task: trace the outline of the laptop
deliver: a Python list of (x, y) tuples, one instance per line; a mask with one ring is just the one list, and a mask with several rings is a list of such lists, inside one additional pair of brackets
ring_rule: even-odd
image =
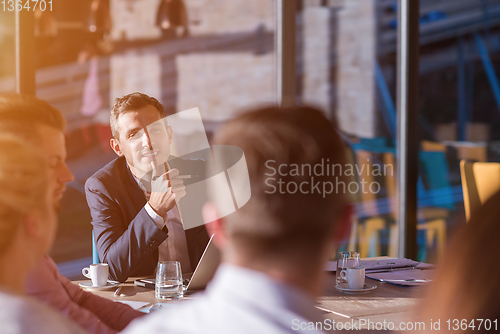
[(221, 261), (221, 256), (220, 252), (213, 242), (214, 235), (212, 235), (205, 249), (197, 266), (190, 279), (185, 291), (189, 292), (194, 291), (203, 290), (211, 279), (212, 279)]
[[(193, 273), (182, 276), (190, 276), (190, 278), (184, 280), (185, 292), (193, 292), (205, 289), (206, 286), (213, 277), (221, 260), (221, 254), (213, 242), (213, 235), (212, 235)], [(151, 278), (135, 280), (134, 284), (138, 286), (154, 289), (155, 287), (155, 277)]]

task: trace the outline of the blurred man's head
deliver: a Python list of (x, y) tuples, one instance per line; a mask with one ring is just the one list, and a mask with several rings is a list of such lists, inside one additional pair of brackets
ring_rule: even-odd
[(172, 128), (167, 124), (164, 108), (158, 100), (141, 93), (133, 93), (116, 99), (111, 112), (110, 123), (113, 136), (110, 143), (112, 148), (118, 156), (124, 156), (134, 175), (141, 177), (152, 170), (152, 162), (157, 165), (161, 165), (166, 162), (170, 154), (170, 146), (172, 139)]
[[(249, 174), (251, 190), (251, 199), (234, 213), (216, 221), (212, 226), (220, 225), (221, 233), (227, 239), (219, 242), (226, 260), (253, 267), (271, 267), (275, 265), (302, 268), (309, 266), (314, 269), (322, 265), (332, 248), (336, 236), (342, 237), (349, 220), (349, 211), (345, 194), (333, 192), (325, 197), (321, 191), (311, 191), (312, 183), (311, 175), (307, 167), (303, 171), (302, 166), (309, 166), (313, 167), (317, 164), (340, 164), (345, 167), (345, 154), (343, 144), (331, 122), (318, 110), (305, 107), (285, 108), (266, 108), (243, 114), (226, 123), (215, 136), (214, 145), (234, 145), (240, 147), (244, 152)], [(345, 181), (343, 176), (317, 176), (313, 174), (314, 183), (320, 182), (319, 186), (321, 190), (323, 182)], [(205, 221), (213, 221), (217, 215), (213, 206), (208, 205), (204, 209)], [(276, 187), (274, 192), (270, 184), (277, 187), (280, 180), (284, 183), (281, 191)], [(283, 164), (279, 174), (276, 170)], [(274, 176), (272, 167), (276, 169)], [(295, 166), (299, 166), (298, 172)]]
[(24, 138), (30, 142), (46, 160), (49, 168), (49, 185), (54, 201), (54, 205), (58, 206), (61, 199), (66, 188), (66, 183), (74, 179), (73, 175), (66, 164), (66, 152), (64, 132), (65, 128), (65, 121), (61, 112), (46, 102), (38, 99), (35, 97), (16, 94), (0, 94), (0, 132), (10, 132), (16, 135)]

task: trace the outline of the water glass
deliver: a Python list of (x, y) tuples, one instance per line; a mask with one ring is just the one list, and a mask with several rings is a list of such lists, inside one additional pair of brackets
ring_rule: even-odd
[[(360, 267), (360, 256), (358, 252), (350, 251), (339, 252), (337, 259), (336, 282), (337, 285), (343, 283), (347, 283), (347, 280), (345, 278), (346, 268), (356, 268)], [(340, 273), (344, 272), (343, 277)]]
[(156, 299), (165, 300), (183, 299), (183, 281), (181, 267), (179, 261), (160, 261), (157, 266), (156, 277), (155, 291), (155, 295)]

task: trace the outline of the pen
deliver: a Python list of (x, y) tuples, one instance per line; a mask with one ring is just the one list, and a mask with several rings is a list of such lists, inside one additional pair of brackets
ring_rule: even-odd
[(155, 290), (155, 284), (150, 282), (140, 280), (140, 279), (136, 280), (135, 279), (134, 284), (137, 286), (143, 287), (151, 289)]
[[(416, 269), (415, 267), (411, 266), (409, 267), (392, 268), (374, 269), (367, 269), (366, 271), (367, 275), (369, 272), (370, 274), (373, 273), (392, 272), (397, 271), (408, 270), (412, 270)], [(418, 268), (417, 270), (419, 270)]]
[(121, 286), (119, 287), (118, 287), (114, 294), (114, 296), (119, 296), (119, 294), (121, 291), (122, 290), (122, 286)]
[[(178, 175), (178, 176), (174, 178), (177, 179), (189, 179), (198, 177), (198, 175)], [(153, 181), (157, 179), (159, 177), (153, 177)]]
[(174, 178), (181, 179), (190, 179), (196, 177), (198, 177), (198, 175), (180, 175)]

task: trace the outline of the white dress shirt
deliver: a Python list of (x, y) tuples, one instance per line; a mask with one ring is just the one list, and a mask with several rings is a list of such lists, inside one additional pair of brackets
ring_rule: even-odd
[(275, 280), (263, 273), (245, 268), (227, 264), (221, 264), (214, 277), (203, 293), (198, 294), (199, 299), (185, 300), (180, 302), (171, 307), (155, 312), (149, 316), (135, 320), (127, 327), (123, 333), (128, 334), (183, 333), (187, 334), (202, 333), (227, 334), (240, 333), (258, 334), (291, 333), (319, 333), (319, 331), (303, 330), (294, 328), (294, 323), (323, 322), (319, 309), (314, 308), (314, 300), (299, 289)]
[[(181, 269), (183, 273), (188, 273), (192, 272), (189, 256), (185, 232), (179, 212), (176, 205), (163, 217), (157, 214), (148, 202), (145, 206), (145, 210), (159, 229), (161, 229), (166, 225), (168, 229), (168, 238), (160, 244), (158, 248), (159, 252), (159, 261), (179, 261), (181, 265)], [(132, 174), (137, 183), (144, 193), (149, 202), (150, 193), (145, 188), (143, 184)]]

